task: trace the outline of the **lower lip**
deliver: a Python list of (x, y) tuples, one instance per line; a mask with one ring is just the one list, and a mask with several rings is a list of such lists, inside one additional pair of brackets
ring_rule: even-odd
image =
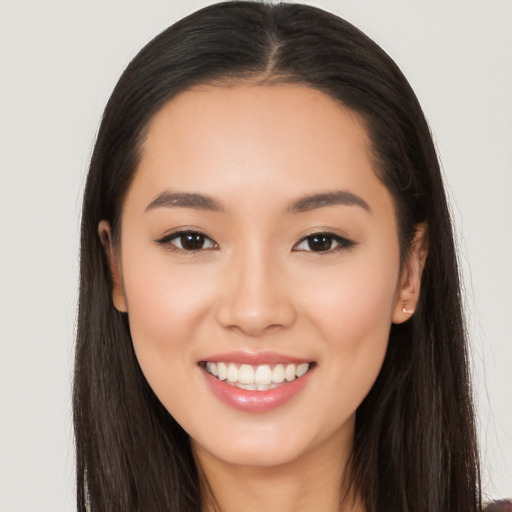
[(311, 368), (305, 375), (290, 382), (281, 385), (275, 388), (264, 391), (255, 391), (240, 389), (216, 378), (209, 373), (203, 368), (202, 370), (205, 376), (207, 382), (214, 394), (223, 402), (229, 406), (244, 412), (266, 412), (281, 406), (290, 400), (301, 391), (308, 382), (311, 374), (314, 368)]

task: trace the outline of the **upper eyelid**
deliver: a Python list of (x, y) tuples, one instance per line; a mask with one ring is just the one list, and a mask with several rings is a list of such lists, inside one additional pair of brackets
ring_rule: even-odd
[(175, 230), (173, 230), (167, 233), (155, 240), (157, 242), (165, 240), (172, 240), (172, 239), (185, 234), (198, 234), (203, 236), (213, 241), (216, 241), (212, 237), (208, 235), (203, 231), (199, 229), (195, 228), (178, 228)]
[[(204, 251), (210, 251), (219, 248), (219, 244), (211, 237), (207, 235), (202, 231), (197, 229), (178, 229), (167, 234), (155, 240), (156, 243), (162, 246), (169, 245), (173, 245), (173, 251), (187, 253), (192, 254)], [(211, 242), (216, 247), (210, 247), (194, 250), (186, 250), (181, 248), (176, 245), (170, 243), (175, 239), (185, 234), (198, 234), (202, 236), (207, 240)]]
[[(309, 237), (324, 235), (331, 238), (340, 243), (344, 243), (351, 246), (356, 245), (359, 243), (346, 236), (326, 230), (317, 230), (302, 235), (293, 245), (294, 248), (304, 242)], [(219, 246), (215, 239), (208, 235), (202, 230), (195, 228), (179, 228), (174, 230), (155, 240), (155, 242), (162, 244), (170, 242), (173, 239), (185, 234), (198, 234), (203, 236), (212, 242), (217, 246)]]
[[(346, 236), (335, 233), (325, 230), (321, 230), (319, 231), (315, 231), (304, 235), (294, 244), (294, 248), (304, 243), (307, 239), (311, 237), (323, 235), (332, 239), (342, 246), (348, 249), (358, 244), (356, 241)], [(326, 251), (318, 251), (319, 254), (324, 253), (332, 252), (335, 250), (333, 249)]]
[(319, 231), (314, 231), (304, 234), (298, 239), (297, 243), (301, 242), (310, 237), (323, 235), (334, 239), (352, 243), (357, 243), (353, 239), (346, 235), (327, 230), (317, 230)]

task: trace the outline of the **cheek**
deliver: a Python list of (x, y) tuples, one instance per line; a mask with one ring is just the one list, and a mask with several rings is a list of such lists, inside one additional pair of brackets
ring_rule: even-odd
[(212, 282), (195, 269), (194, 273), (185, 267), (181, 268), (171, 267), (165, 257), (150, 258), (137, 260), (132, 258), (123, 269), (125, 291), (127, 299), (130, 328), (134, 349), (143, 372), (150, 384), (156, 391), (174, 375), (177, 379), (183, 377), (182, 373), (194, 365), (189, 348), (194, 339), (197, 327), (210, 308)]
[(338, 336), (342, 339), (364, 339), (363, 334), (376, 330), (380, 331), (383, 325), (387, 331), (391, 324), (395, 301), (398, 278), (398, 255), (393, 252), (388, 255), (384, 254), (358, 258), (341, 265), (322, 274), (317, 272), (309, 281), (315, 285), (303, 289), (300, 294), (303, 299), (303, 308), (316, 318), (316, 324), (320, 327), (324, 326), (326, 337), (330, 338)]
[(317, 279), (316, 284), (308, 294), (301, 294), (308, 300), (303, 302), (303, 310), (308, 312), (310, 323), (320, 333), (326, 355), (327, 370), (332, 387), (338, 391), (335, 401), (339, 411), (355, 411), (372, 386), (379, 372), (386, 353), (394, 306), (398, 276), (398, 258), (392, 253), (388, 259), (383, 255), (365, 262), (358, 261), (356, 265), (340, 266), (340, 271), (331, 273), (322, 281)]

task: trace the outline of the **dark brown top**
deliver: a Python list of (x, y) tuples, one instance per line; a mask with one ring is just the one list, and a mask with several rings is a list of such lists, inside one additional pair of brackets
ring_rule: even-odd
[(497, 501), (494, 501), (489, 503), (485, 506), (484, 507), (484, 511), (487, 512), (512, 512), (512, 501), (508, 500), (501, 500)]

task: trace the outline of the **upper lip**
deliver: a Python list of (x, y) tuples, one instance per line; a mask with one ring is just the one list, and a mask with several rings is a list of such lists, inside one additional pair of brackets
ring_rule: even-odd
[(271, 351), (252, 352), (238, 351), (233, 351), (209, 356), (201, 360), (200, 362), (229, 362), (252, 365), (255, 366), (267, 364), (276, 364), (283, 363), (294, 364), (311, 363), (310, 359), (295, 357)]

